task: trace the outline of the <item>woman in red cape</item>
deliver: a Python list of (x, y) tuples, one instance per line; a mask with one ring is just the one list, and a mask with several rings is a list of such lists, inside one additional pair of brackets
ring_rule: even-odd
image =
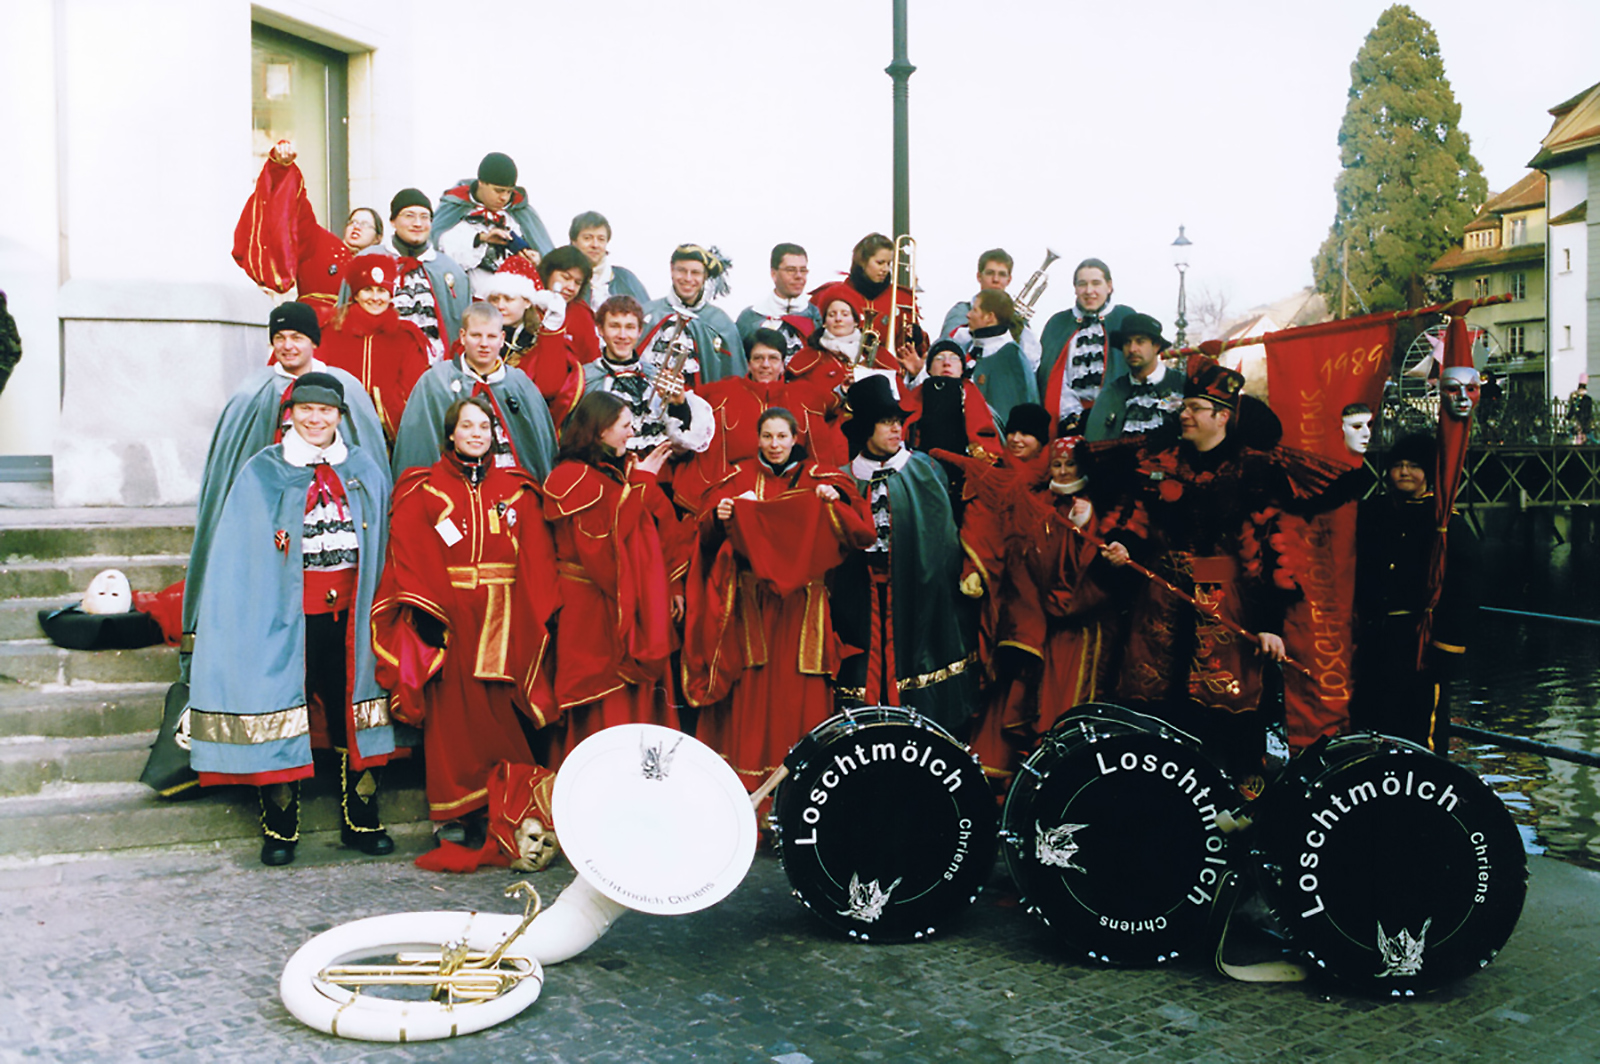
[(697, 736), (724, 755), (752, 792), (781, 762), (794, 743), (834, 713), (831, 681), (843, 657), (831, 623), (824, 576), (843, 560), (845, 550), (869, 547), (876, 539), (869, 507), (848, 475), (809, 460), (803, 447), (795, 445), (798, 423), (789, 411), (775, 407), (764, 412), (758, 421), (759, 456), (737, 466), (733, 476), (715, 490), (702, 517), (700, 547), (689, 576), (690, 625), (684, 642), (684, 689), (691, 704), (701, 707)]
[(553, 767), (581, 740), (608, 726), (639, 722), (676, 726), (663, 688), (673, 647), (672, 620), (683, 613), (681, 599), (671, 598), (658, 521), (670, 528), (677, 516), (655, 479), (672, 450), (666, 442), (638, 460), (626, 452), (633, 432), (632, 413), (621, 399), (608, 392), (590, 392), (579, 401), (563, 427), (558, 463), (544, 484), (544, 515), (554, 539), (561, 604), (556, 631), (554, 684), (558, 710), (565, 714), (564, 726), (554, 730), (549, 758)]
[(327, 364), (344, 370), (359, 379), (373, 402), (387, 440), (392, 441), (414, 384), (430, 368), (428, 339), (415, 324), (401, 320), (391, 302), (399, 273), (399, 263), (388, 255), (368, 254), (355, 257), (344, 267), (343, 280), (351, 294), (351, 302), (333, 308), (316, 355)]
[[(855, 244), (848, 276), (839, 285), (847, 288), (859, 298), (861, 309), (872, 317), (868, 327), (877, 331), (884, 341), (882, 352), (893, 368), (898, 368), (902, 361), (906, 362), (908, 375), (918, 368), (929, 347), (929, 339), (921, 327), (912, 284), (894, 285), (894, 241), (880, 233), (870, 233)], [(826, 308), (820, 300), (831, 285), (812, 292), (813, 304), (825, 312)], [(894, 313), (894, 345), (889, 343), (891, 309)]]
[(842, 282), (827, 286), (814, 294), (813, 301), (822, 311), (823, 325), (811, 333), (805, 345), (790, 358), (787, 368), (788, 377), (842, 393), (855, 379), (857, 367), (897, 372), (900, 366), (885, 347), (879, 347), (870, 358), (863, 358), (864, 335), (861, 324), (865, 302), (859, 294)]
[(541, 669), (549, 640), (547, 624), (557, 607), (554, 549), (541, 515), (538, 489), (522, 469), (496, 466), (489, 456), (494, 440), (492, 407), (480, 397), (455, 400), (445, 415), (446, 452), (431, 468), (414, 468), (401, 477), (395, 488), (387, 560), (373, 610), (378, 683), (390, 691), (394, 716), (423, 728), (429, 815), (435, 821), (460, 820), (486, 809), (490, 773), (496, 763), (535, 764), (519, 715), (542, 727), (556, 711), (549, 678)]

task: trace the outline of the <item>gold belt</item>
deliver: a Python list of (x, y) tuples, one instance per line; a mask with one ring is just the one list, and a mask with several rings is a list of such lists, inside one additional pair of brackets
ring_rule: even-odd
[(452, 587), (471, 590), (488, 585), (509, 585), (515, 583), (515, 563), (481, 563), (477, 565), (455, 566), (447, 566), (447, 573)]

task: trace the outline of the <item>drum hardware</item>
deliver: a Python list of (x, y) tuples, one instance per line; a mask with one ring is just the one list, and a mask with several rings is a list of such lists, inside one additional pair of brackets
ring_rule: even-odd
[[(1123, 566), (1142, 576), (1175, 597), (1187, 603), (1209, 620), (1261, 648), (1262, 643), (1260, 634), (1251, 632), (1218, 614), (1214, 608), (1191, 595), (1148, 568), (1130, 558)], [(1103, 549), (1106, 545), (1104, 541), (1088, 533), (1069, 521), (1065, 525), (1078, 536), (1097, 549)], [(1297, 671), (1315, 684), (1318, 678), (1306, 666), (1286, 656), (1279, 664)]]
[(1047, 247), (1043, 263), (1033, 274), (1020, 291), (1014, 303), (1015, 311), (1025, 323), (1031, 320), (1037, 302), (1048, 286), (1047, 270), (1060, 256)]
[(977, 899), (994, 861), (996, 807), (977, 756), (932, 721), (904, 707), (868, 706), (843, 710), (798, 741), (785, 758), (786, 776), (774, 794), (771, 819), (781, 861), (795, 897), (827, 926), (859, 942), (919, 941), (935, 933), (943, 922)]

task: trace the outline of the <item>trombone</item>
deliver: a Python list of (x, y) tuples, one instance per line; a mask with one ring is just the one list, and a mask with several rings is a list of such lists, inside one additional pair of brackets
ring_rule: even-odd
[(1048, 286), (1048, 278), (1046, 274), (1052, 263), (1061, 257), (1047, 246), (1045, 259), (1040, 267), (1036, 269), (1019, 293), (1014, 302), (1015, 313), (1025, 322), (1030, 321), (1033, 315), (1035, 306)]
[(901, 309), (898, 294), (903, 287), (911, 292), (910, 324), (915, 324), (915, 294), (918, 290), (916, 264), (916, 240), (909, 235), (900, 235), (895, 238), (893, 249), (894, 256), (891, 268), (891, 298), (887, 324), (886, 341), (890, 353), (898, 359), (898, 348), (907, 337), (898, 335), (901, 330)]

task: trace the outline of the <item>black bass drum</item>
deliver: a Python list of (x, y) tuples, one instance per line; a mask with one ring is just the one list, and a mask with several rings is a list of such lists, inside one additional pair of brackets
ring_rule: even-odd
[(796, 744), (784, 761), (790, 773), (774, 794), (773, 816), (782, 864), (796, 897), (824, 923), (860, 941), (897, 942), (925, 938), (972, 903), (992, 869), (996, 842), (996, 805), (980, 764), (970, 751), (937, 725), (909, 709), (878, 706), (847, 710), (824, 722)]
[(1069, 946), (1095, 963), (1145, 965), (1170, 962), (1199, 941), (1227, 861), (1227, 838), (1216, 824), (1216, 814), (1238, 800), (1222, 772), (1205, 756), (1195, 738), (1154, 718), (1112, 705), (1093, 703), (1079, 706), (1058, 722), (1017, 774), (1005, 804), (1000, 835), (1007, 864), (1027, 909), (1059, 933)]
[(1268, 905), (1296, 943), (1321, 968), (1346, 985), (1380, 996), (1405, 997), (1436, 988), (1486, 966), (1506, 943), (1519, 918), (1526, 894), (1527, 866), (1519, 831), (1498, 796), (1470, 771), (1406, 740), (1360, 733), (1313, 746), (1295, 760), (1255, 805), (1252, 855)]

